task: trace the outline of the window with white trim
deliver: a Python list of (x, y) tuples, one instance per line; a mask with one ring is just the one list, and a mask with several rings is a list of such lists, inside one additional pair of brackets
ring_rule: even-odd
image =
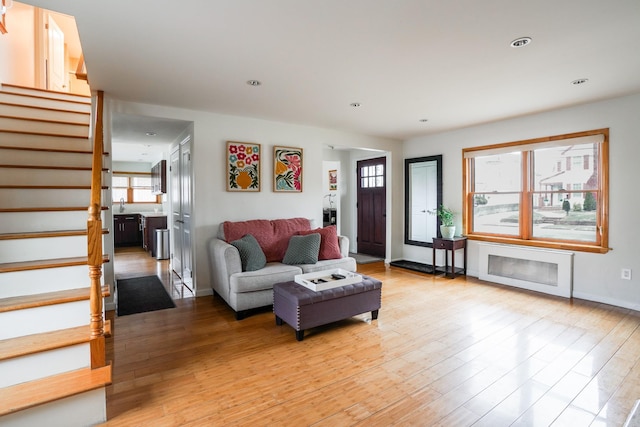
[(464, 218), (465, 231), (470, 239), (599, 252), (607, 252), (608, 246), (608, 128), (590, 131), (502, 144), (464, 149), (464, 191), (465, 195)]

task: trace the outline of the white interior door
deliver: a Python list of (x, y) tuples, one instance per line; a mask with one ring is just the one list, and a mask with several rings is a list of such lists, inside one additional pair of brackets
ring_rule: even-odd
[(192, 182), (191, 177), (191, 145), (190, 138), (180, 144), (180, 165), (181, 195), (182, 237), (181, 241), (182, 245), (182, 276), (183, 283), (193, 290), (192, 277), (192, 236), (191, 232), (192, 218), (192, 190), (191, 186)]
[(55, 91), (68, 92), (68, 85), (66, 84), (65, 73), (65, 38), (64, 33), (50, 14), (48, 20), (48, 50), (47, 73), (47, 89)]
[(180, 194), (182, 190), (180, 180), (180, 150), (177, 146), (170, 154), (171, 200), (171, 226), (172, 230), (171, 247), (171, 264), (173, 271), (182, 278), (182, 233), (181, 202), (181, 198)]

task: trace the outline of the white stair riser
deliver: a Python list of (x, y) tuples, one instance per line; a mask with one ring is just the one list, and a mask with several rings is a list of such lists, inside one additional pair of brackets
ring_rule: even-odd
[(26, 106), (17, 105), (4, 103), (0, 103), (0, 115), (7, 116), (20, 117), (33, 119), (50, 120), (60, 121), (88, 125), (89, 123), (90, 115), (83, 112), (69, 111), (52, 109), (38, 108), (33, 108)]
[(45, 108), (52, 108), (75, 111), (90, 112), (90, 102), (85, 98), (81, 98), (77, 97), (73, 98), (69, 97), (65, 99), (62, 97), (56, 99), (55, 97), (44, 97), (38, 93), (32, 94), (15, 92), (3, 86), (0, 93), (0, 101), (5, 102), (42, 107)]
[(46, 292), (51, 292), (89, 286), (90, 281), (89, 274), (89, 270), (87, 265), (74, 266), (11, 272), (0, 274), (0, 298), (4, 298), (25, 295), (31, 295)]
[(2, 85), (1, 89), (3, 94), (30, 99), (29, 104), (36, 104), (40, 102), (52, 102), (50, 101), (60, 102), (66, 104), (76, 104), (83, 105), (90, 104), (91, 100), (85, 96), (68, 93), (58, 93), (44, 92), (27, 88), (19, 88)]
[(83, 427), (97, 425), (106, 421), (106, 397), (105, 388), (101, 388), (42, 405), (38, 406), (9, 415), (0, 418), (0, 424), (4, 427), (44, 426), (51, 427)]
[(90, 311), (89, 300), (83, 300), (74, 302), (39, 307), (0, 313), (0, 340), (38, 333), (86, 325), (90, 317)]
[[(0, 184), (7, 185), (47, 185), (51, 186), (60, 185), (90, 185), (91, 181), (91, 171), (63, 170), (45, 170), (14, 168), (0, 168)], [(106, 171), (101, 179), (106, 183)]]
[(87, 256), (87, 235), (77, 236), (21, 239), (5, 240), (0, 240), (0, 259), (5, 263), (19, 262), (33, 260), (40, 260), (60, 258), (79, 257)]
[(89, 132), (89, 127), (82, 125), (72, 125), (64, 123), (55, 123), (39, 121), (25, 120), (10, 118), (6, 118), (0, 117), (0, 128), (4, 130), (41, 133), (72, 136), (88, 136)]
[(0, 149), (1, 164), (18, 165), (41, 165), (54, 166), (77, 167), (91, 167), (92, 161), (92, 156), (84, 154), (62, 153), (39, 151), (32, 151), (5, 149)]
[(0, 145), (6, 146), (51, 149), (77, 150), (88, 151), (92, 150), (88, 138), (75, 138), (52, 136), (24, 134), (20, 134), (8, 132), (3, 132), (0, 127)]
[[(0, 362), (0, 387), (6, 387), (37, 379), (83, 368), (90, 367), (90, 349), (88, 343), (76, 345), (5, 360)], [(87, 336), (90, 333), (88, 325), (87, 327)]]
[[(87, 225), (88, 213), (87, 209), (82, 211), (58, 212), (28, 212), (2, 213), (0, 224), (0, 233), (25, 232), (50, 231), (76, 229), (86, 229)], [(104, 229), (104, 211), (102, 215)]]
[(28, 208), (45, 206), (50, 207), (83, 206), (89, 206), (90, 189), (81, 190), (73, 189), (59, 189), (54, 191), (45, 189), (0, 189), (0, 199), (4, 208)]

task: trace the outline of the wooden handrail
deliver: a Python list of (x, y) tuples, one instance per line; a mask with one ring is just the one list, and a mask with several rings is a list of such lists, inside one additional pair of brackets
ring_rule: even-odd
[(81, 54), (77, 67), (75, 74), (77, 79), (81, 80), (85, 80), (88, 81), (86, 69), (86, 64), (84, 60), (84, 54)]
[(91, 192), (91, 198), (88, 210), (87, 232), (88, 250), (88, 260), (90, 284), (90, 328), (92, 369), (106, 365), (104, 341), (103, 297), (101, 288), (102, 264), (103, 260), (102, 247), (101, 193), (102, 189), (102, 156), (104, 143), (103, 138), (103, 112), (104, 94), (101, 90), (97, 94), (93, 135), (93, 146)]

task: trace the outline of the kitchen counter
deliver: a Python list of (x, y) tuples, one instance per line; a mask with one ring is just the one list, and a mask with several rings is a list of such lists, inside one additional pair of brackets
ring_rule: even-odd
[(167, 216), (167, 214), (162, 212), (138, 212), (138, 214), (144, 217), (158, 217)]

